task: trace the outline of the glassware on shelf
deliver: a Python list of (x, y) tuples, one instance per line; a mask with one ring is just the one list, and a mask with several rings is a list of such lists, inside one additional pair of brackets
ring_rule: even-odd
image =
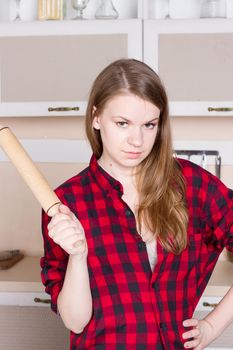
[(112, 0), (101, 0), (101, 4), (100, 5), (97, 9), (96, 13), (95, 14), (95, 18), (98, 19), (117, 19), (119, 15), (112, 2)]
[(38, 19), (41, 20), (62, 20), (64, 17), (63, 9), (64, 7), (64, 1), (62, 0), (38, 0)]
[(16, 4), (16, 12), (15, 21), (17, 21), (21, 20), (20, 13), (20, 1), (22, 0), (15, 0)]
[(90, 0), (72, 0), (72, 5), (75, 10), (77, 10), (77, 16), (72, 19), (76, 19), (74, 20), (86, 19), (83, 16), (83, 11), (86, 7), (89, 1)]
[(225, 18), (226, 16), (226, 1), (224, 0), (205, 0), (202, 5), (201, 17), (208, 18), (213, 18), (220, 17)]
[(22, 0), (15, 0), (16, 12), (15, 19), (14, 20), (16, 21), (21, 20), (20, 13), (20, 1)]

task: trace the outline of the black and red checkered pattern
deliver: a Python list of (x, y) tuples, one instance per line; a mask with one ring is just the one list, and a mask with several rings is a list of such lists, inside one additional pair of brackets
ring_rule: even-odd
[[(104, 350), (174, 350), (183, 349), (182, 334), (184, 330), (182, 323), (183, 319), (191, 318), (195, 307), (208, 281), (219, 255), (225, 246), (233, 252), (233, 192), (225, 187), (217, 178), (198, 166), (186, 160), (179, 160), (187, 185), (187, 204), (189, 212), (188, 238), (190, 243), (180, 255), (166, 252), (157, 241), (157, 249), (158, 261), (152, 273), (145, 244), (137, 232), (134, 214), (122, 199), (123, 188), (121, 184), (104, 171), (93, 156), (89, 167), (59, 187), (56, 191), (62, 202), (70, 207), (84, 227), (88, 244), (88, 264), (93, 302), (93, 317), (82, 333), (77, 335), (71, 332), (71, 350), (91, 349)], [(57, 311), (56, 301), (63, 282), (68, 258), (66, 253), (48, 237), (47, 231), (48, 217), (43, 214), (43, 233), (45, 245), (45, 255), (41, 260), (42, 280), (52, 300), (52, 310)]]

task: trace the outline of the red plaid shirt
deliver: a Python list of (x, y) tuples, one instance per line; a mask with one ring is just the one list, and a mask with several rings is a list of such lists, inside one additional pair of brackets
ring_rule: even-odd
[[(233, 192), (225, 187), (218, 179), (198, 166), (186, 160), (179, 160), (187, 185), (187, 201), (190, 218), (188, 228), (189, 245), (179, 256), (165, 251), (157, 241), (158, 260), (152, 273), (145, 244), (137, 232), (134, 214), (122, 199), (123, 186), (98, 166), (96, 159), (92, 157), (90, 166), (58, 188), (56, 192), (63, 203), (68, 205), (77, 216), (85, 230), (89, 250), (88, 265), (93, 303), (93, 316), (81, 334), (71, 333), (71, 349), (126, 350), (172, 350), (183, 349), (182, 334), (184, 330), (182, 323), (183, 319), (191, 318), (196, 305), (209, 279), (219, 255), (224, 247), (233, 251)], [(47, 236), (48, 217), (43, 214), (43, 231), (45, 246), (45, 255), (41, 260), (42, 280), (52, 300), (52, 310), (57, 311), (56, 300), (63, 283), (68, 258), (66, 253)]]

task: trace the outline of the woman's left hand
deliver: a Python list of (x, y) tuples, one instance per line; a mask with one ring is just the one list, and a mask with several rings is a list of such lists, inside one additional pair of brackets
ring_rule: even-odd
[(194, 319), (188, 319), (183, 322), (183, 326), (186, 327), (193, 327), (181, 335), (185, 341), (184, 344), (184, 348), (192, 349), (197, 350), (201, 350), (203, 349), (214, 340), (216, 336), (215, 335), (214, 327), (212, 326), (210, 322), (204, 319), (200, 320)]

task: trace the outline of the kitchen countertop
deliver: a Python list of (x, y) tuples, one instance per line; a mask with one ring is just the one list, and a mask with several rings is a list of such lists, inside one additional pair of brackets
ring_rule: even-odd
[(39, 263), (40, 259), (39, 257), (25, 257), (9, 269), (5, 270), (0, 270), (0, 292), (44, 292), (44, 287), (41, 282), (40, 275), (41, 268)]
[[(40, 277), (40, 271), (41, 269), (39, 263), (40, 257), (26, 257), (23, 259), (14, 265), (14, 266), (7, 270), (0, 270), (0, 292), (44, 292), (44, 287), (41, 282)], [(216, 296), (221, 297), (225, 295), (233, 283), (233, 263), (229, 261), (219, 260), (216, 266), (209, 282), (204, 292), (203, 296)]]

